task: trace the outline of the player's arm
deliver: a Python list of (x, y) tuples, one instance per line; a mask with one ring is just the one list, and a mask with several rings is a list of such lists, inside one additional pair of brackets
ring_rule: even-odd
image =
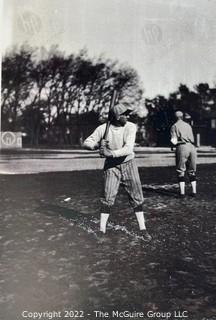
[(95, 129), (95, 130), (83, 143), (83, 148), (90, 150), (96, 150), (100, 148), (100, 143), (103, 136), (104, 130), (103, 126), (99, 126), (99, 127)]
[(170, 133), (171, 139), (170, 140), (172, 144), (172, 146), (176, 146), (178, 142), (178, 139), (175, 126), (173, 125), (171, 128)]
[(127, 134), (126, 137), (124, 146), (121, 148), (116, 150), (112, 150), (112, 153), (114, 158), (119, 157), (126, 156), (132, 153), (133, 153), (134, 146), (135, 144), (136, 134), (137, 128), (135, 124), (133, 124), (129, 129)]
[(195, 142), (193, 130), (191, 126), (189, 128), (189, 139), (192, 144), (196, 147), (198, 147), (196, 143)]

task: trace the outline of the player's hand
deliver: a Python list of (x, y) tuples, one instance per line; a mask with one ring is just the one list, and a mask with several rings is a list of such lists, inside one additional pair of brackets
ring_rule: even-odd
[(100, 145), (101, 148), (105, 147), (109, 148), (109, 141), (104, 139), (102, 139)]
[(100, 155), (104, 157), (109, 158), (113, 157), (113, 154), (111, 150), (106, 147), (102, 147), (101, 149), (100, 147)]
[(104, 157), (103, 151), (104, 153), (104, 148), (106, 147), (107, 141), (104, 139), (102, 139), (100, 143), (99, 153), (101, 157)]
[(102, 139), (100, 144), (100, 148), (99, 153), (101, 157), (106, 157), (104, 154), (104, 150), (105, 148), (109, 148), (109, 144), (108, 140)]
[(100, 143), (101, 148), (102, 147), (106, 147), (107, 143), (107, 141), (108, 140), (102, 139)]

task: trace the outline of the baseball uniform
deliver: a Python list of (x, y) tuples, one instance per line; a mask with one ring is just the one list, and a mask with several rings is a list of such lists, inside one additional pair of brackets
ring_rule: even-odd
[[(111, 124), (109, 130), (107, 138), (109, 147), (114, 157), (105, 159), (104, 170), (104, 176), (105, 180), (104, 191), (104, 196), (101, 202), (110, 209), (113, 205), (121, 182), (129, 196), (130, 203), (134, 209), (143, 203), (143, 196), (141, 184), (137, 167), (134, 160), (134, 151), (133, 151), (136, 135), (136, 125), (128, 121), (125, 126), (117, 127)], [(84, 144), (91, 150), (97, 149), (104, 134), (106, 125), (104, 124), (96, 129), (85, 141)]]
[(143, 202), (143, 195), (141, 183), (137, 167), (134, 158), (134, 147), (137, 127), (134, 123), (127, 121), (126, 116), (127, 109), (122, 105), (116, 105), (110, 112), (111, 119), (112, 118), (105, 145), (103, 140), (106, 124), (99, 126), (84, 142), (84, 147), (91, 150), (100, 148), (100, 154), (105, 157), (104, 170), (104, 193), (101, 201), (102, 205), (102, 209), (100, 221), (100, 231), (105, 234), (106, 230), (106, 226), (111, 209), (114, 204), (115, 200), (120, 184), (122, 184), (128, 194), (130, 203), (133, 208), (136, 215), (140, 230), (141, 236), (144, 241), (150, 241), (151, 237), (148, 233), (146, 229), (144, 215), (142, 206)]
[(180, 191), (180, 196), (183, 197), (185, 196), (185, 174), (187, 170), (187, 172), (191, 183), (192, 189), (192, 195), (195, 196), (196, 194), (196, 149), (194, 145), (194, 137), (192, 129), (189, 124), (182, 120), (183, 114), (180, 110), (175, 113), (177, 119), (176, 123), (171, 127), (171, 141), (176, 147), (176, 169), (179, 183)]

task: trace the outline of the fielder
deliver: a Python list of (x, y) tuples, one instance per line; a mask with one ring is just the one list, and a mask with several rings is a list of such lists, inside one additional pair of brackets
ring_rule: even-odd
[(176, 111), (175, 116), (177, 121), (171, 128), (171, 142), (176, 148), (176, 168), (178, 179), (180, 191), (180, 197), (184, 198), (185, 194), (185, 174), (187, 170), (189, 178), (192, 188), (192, 196), (196, 196), (196, 149), (194, 145), (194, 137), (192, 129), (190, 125), (183, 120), (183, 113), (180, 111)]
[(135, 163), (133, 150), (136, 136), (136, 126), (134, 123), (127, 121), (127, 115), (131, 112), (128, 108), (121, 104), (117, 104), (109, 111), (110, 125), (106, 141), (103, 138), (106, 127), (106, 123), (101, 125), (84, 141), (83, 147), (90, 150), (99, 149), (100, 155), (105, 157), (104, 172), (104, 194), (101, 200), (102, 204), (102, 211), (100, 217), (100, 232), (106, 233), (106, 227), (111, 210), (112, 209), (121, 182), (128, 194), (130, 203), (136, 215), (140, 231), (140, 235), (144, 241), (150, 241), (151, 237), (147, 231), (146, 228), (142, 204), (144, 200), (141, 183), (137, 167)]

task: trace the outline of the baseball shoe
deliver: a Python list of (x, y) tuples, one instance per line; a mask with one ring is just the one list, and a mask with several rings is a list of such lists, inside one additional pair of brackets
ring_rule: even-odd
[(181, 199), (185, 199), (185, 194), (180, 194), (179, 197)]
[(196, 198), (197, 194), (196, 193), (192, 193), (191, 196), (191, 197)]
[(107, 237), (107, 233), (103, 233), (103, 232), (99, 230), (97, 231), (96, 232), (96, 238), (100, 241), (98, 242), (103, 243), (105, 240), (106, 242)]
[(150, 242), (152, 240), (152, 236), (146, 231), (148, 230), (140, 230), (140, 234), (139, 234), (141, 238), (141, 240), (145, 241), (146, 242)]

